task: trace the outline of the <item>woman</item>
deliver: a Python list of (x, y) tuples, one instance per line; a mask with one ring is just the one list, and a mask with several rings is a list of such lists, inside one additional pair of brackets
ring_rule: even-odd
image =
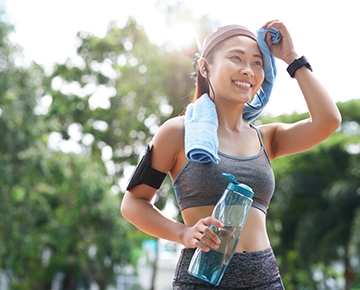
[[(282, 22), (275, 20), (264, 24), (263, 29), (278, 29), (282, 39), (277, 44), (273, 44), (269, 32), (265, 39), (271, 54), (287, 63), (289, 72), (297, 81), (308, 107), (310, 118), (291, 124), (277, 123), (262, 125), (256, 128), (243, 118), (243, 110), (260, 89), (265, 77), (262, 54), (254, 34), (245, 28), (239, 32), (229, 33), (225, 37), (221, 30), (214, 32), (204, 44), (202, 55), (198, 62), (195, 99), (210, 98), (216, 109), (219, 162), (200, 163), (188, 160), (185, 150), (184, 139), (185, 116), (175, 117), (164, 123), (153, 138), (151, 151), (146, 154), (152, 161), (148, 164), (156, 174), (151, 179), (160, 179), (156, 185), (143, 181), (143, 177), (129, 187), (123, 199), (121, 210), (123, 216), (141, 230), (153, 236), (180, 243), (185, 247), (179, 260), (173, 283), (174, 289), (224, 289), (284, 289), (266, 229), (266, 212), (275, 187), (273, 174), (270, 163), (275, 158), (308, 150), (328, 138), (340, 125), (341, 117), (336, 106), (326, 91), (311, 72), (310, 65), (299, 56), (294, 48), (289, 32)], [(243, 230), (234, 255), (218, 288), (190, 275), (186, 271), (196, 247), (204, 251), (219, 248), (219, 239), (209, 228), (210, 224), (223, 228), (222, 223), (210, 216), (215, 205), (228, 181), (220, 177), (223, 171), (233, 174), (237, 180), (250, 186), (254, 191), (254, 202)], [(184, 224), (164, 217), (160, 211), (152, 205), (151, 201), (162, 181), (165, 172), (172, 178)], [(217, 180), (209, 185), (209, 180)]]

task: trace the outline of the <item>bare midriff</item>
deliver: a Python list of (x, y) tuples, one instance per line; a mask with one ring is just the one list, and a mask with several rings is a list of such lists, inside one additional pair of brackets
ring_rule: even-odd
[[(254, 252), (263, 250), (269, 248), (270, 244), (266, 229), (266, 216), (263, 212), (258, 209), (251, 207), (247, 220), (242, 230), (236, 252)], [(193, 207), (182, 210), (182, 216), (185, 224), (189, 226), (193, 226), (199, 219), (204, 218), (211, 215), (214, 206), (202, 206), (198, 207)]]

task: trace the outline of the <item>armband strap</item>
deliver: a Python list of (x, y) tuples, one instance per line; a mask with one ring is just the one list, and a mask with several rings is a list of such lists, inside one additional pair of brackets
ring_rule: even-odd
[(156, 189), (159, 189), (163, 181), (166, 176), (166, 173), (161, 172), (151, 167), (151, 157), (152, 143), (148, 144), (143, 153), (130, 179), (126, 191), (138, 185), (142, 184), (146, 184)]

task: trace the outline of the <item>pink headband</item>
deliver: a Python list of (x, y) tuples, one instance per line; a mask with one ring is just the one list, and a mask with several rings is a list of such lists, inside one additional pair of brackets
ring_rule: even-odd
[(251, 38), (256, 41), (257, 41), (256, 37), (250, 30), (243, 26), (234, 24), (235, 25), (229, 25), (221, 27), (217, 30), (211, 34), (205, 39), (203, 47), (201, 56), (206, 58), (211, 50), (218, 44), (228, 38), (238, 35), (243, 35)]

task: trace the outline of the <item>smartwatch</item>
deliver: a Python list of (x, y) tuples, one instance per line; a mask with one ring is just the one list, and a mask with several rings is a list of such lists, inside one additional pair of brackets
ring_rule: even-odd
[(295, 76), (296, 71), (300, 68), (304, 66), (305, 66), (312, 72), (313, 70), (311, 66), (305, 56), (303, 56), (298, 59), (296, 59), (288, 66), (287, 70), (291, 77), (294, 78)]

